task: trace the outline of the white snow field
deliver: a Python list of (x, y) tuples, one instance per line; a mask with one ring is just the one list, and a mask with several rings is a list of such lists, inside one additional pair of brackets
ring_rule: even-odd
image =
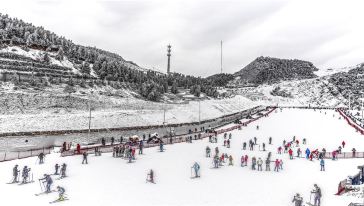
[[(268, 117), (259, 120), (240, 130), (232, 131), (232, 139), (231, 148), (222, 147), (223, 138), (220, 134), (218, 144), (208, 143), (208, 139), (197, 140), (192, 143), (183, 143), (165, 146), (166, 152), (158, 152), (157, 148), (145, 149), (144, 155), (137, 155), (136, 162), (128, 164), (126, 160), (119, 158), (113, 158), (109, 152), (97, 157), (89, 154), (89, 165), (81, 165), (81, 156), (59, 157), (59, 153), (54, 153), (46, 157), (45, 164), (41, 165), (36, 164), (36, 158), (30, 158), (0, 163), (0, 183), (1, 205), (33, 205), (42, 206), (57, 198), (57, 193), (39, 196), (33, 194), (41, 192), (38, 180), (44, 173), (53, 173), (55, 163), (61, 164), (64, 162), (68, 164), (68, 177), (62, 180), (54, 180), (53, 189), (58, 185), (64, 186), (69, 200), (55, 205), (79, 206), (84, 205), (90, 206), (141, 205), (207, 205), (287, 206), (292, 205), (292, 198), (297, 192), (303, 195), (305, 202), (310, 200), (310, 192), (315, 182), (321, 187), (323, 196), (321, 206), (335, 206), (347, 205), (351, 202), (362, 202), (360, 198), (345, 196), (336, 196), (338, 183), (349, 175), (355, 175), (358, 171), (357, 166), (364, 164), (364, 159), (340, 159), (336, 161), (326, 159), (326, 172), (320, 172), (319, 162), (315, 160), (311, 162), (303, 158), (289, 160), (287, 154), (277, 155), (276, 150), (284, 139), (291, 140), (294, 135), (302, 142), (302, 138), (307, 138), (307, 145), (300, 146), (304, 150), (307, 146), (312, 149), (325, 147), (329, 153), (335, 149), (345, 140), (346, 145), (343, 151), (350, 151), (354, 146), (358, 151), (364, 151), (364, 136), (359, 134), (342, 119), (339, 119), (339, 114), (333, 111), (321, 111), (290, 109), (284, 109), (283, 111), (277, 110)], [(272, 171), (267, 172), (264, 164), (262, 172), (252, 170), (248, 167), (240, 167), (240, 158), (242, 154), (248, 154), (250, 167), (252, 156), (266, 158), (268, 152), (242, 150), (242, 143), (256, 136), (259, 144), (265, 142), (268, 150), (272, 151), (272, 160), (278, 158), (284, 160), (283, 171), (277, 172)], [(35, 182), (27, 185), (5, 184), (10, 181), (12, 173), (12, 167), (18, 163), (21, 170), (25, 164), (30, 166), (34, 174)], [(205, 158), (205, 149), (208, 144), (214, 154), (214, 148), (218, 145), (220, 152), (231, 154), (234, 158), (234, 166), (224, 166), (218, 169), (212, 169), (212, 158)], [(191, 167), (195, 160), (201, 164), (201, 178), (191, 179)], [(152, 167), (156, 173), (156, 184), (146, 183), (146, 174)], [(273, 146), (267, 143), (269, 136), (273, 138)], [(255, 129), (258, 124), (260, 129)]]

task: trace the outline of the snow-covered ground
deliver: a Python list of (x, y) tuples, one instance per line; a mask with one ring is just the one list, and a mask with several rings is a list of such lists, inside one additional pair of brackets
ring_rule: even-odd
[[(40, 192), (40, 186), (37, 179), (45, 173), (52, 173), (55, 162), (59, 164), (64, 162), (68, 164), (68, 178), (61, 180), (56, 180), (53, 187), (60, 185), (65, 187), (67, 195), (71, 200), (57, 204), (71, 206), (87, 205), (91, 206), (106, 205), (236, 205), (263, 206), (290, 206), (293, 195), (298, 192), (303, 196), (305, 201), (309, 201), (309, 193), (315, 182), (321, 187), (323, 195), (322, 206), (347, 205), (352, 201), (361, 202), (358, 198), (346, 196), (335, 196), (339, 181), (358, 172), (357, 166), (363, 164), (363, 159), (350, 159), (334, 161), (326, 159), (326, 172), (321, 172), (318, 160), (312, 162), (302, 158), (289, 160), (287, 154), (277, 155), (276, 150), (284, 139), (291, 140), (294, 135), (300, 140), (307, 138), (307, 145), (302, 145), (300, 149), (313, 149), (325, 147), (329, 151), (336, 149), (344, 139), (347, 144), (343, 151), (349, 151), (354, 147), (359, 151), (364, 151), (364, 137), (360, 135), (333, 111), (321, 111), (288, 109), (271, 114), (268, 118), (263, 118), (240, 130), (232, 131), (232, 145), (230, 149), (221, 146), (223, 139), (221, 134), (217, 144), (208, 143), (207, 139), (195, 141), (191, 144), (186, 143), (167, 145), (165, 152), (161, 153), (155, 148), (146, 149), (144, 155), (138, 155), (135, 163), (129, 164), (125, 160), (111, 157), (111, 154), (104, 154), (99, 157), (89, 156), (89, 165), (81, 165), (81, 156), (76, 156), (61, 158), (57, 152), (46, 157), (46, 162), (43, 166), (35, 164), (37, 158), (32, 158), (0, 163), (0, 182), (1, 202), (5, 205), (33, 205), (42, 206), (57, 198), (57, 193), (52, 193), (48, 195), (37, 196), (33, 195)], [(259, 144), (266, 142), (267, 150), (272, 151), (272, 159), (284, 159), (284, 170), (279, 172), (253, 171), (248, 167), (241, 168), (239, 163), (241, 155), (248, 154), (251, 161), (252, 156), (266, 158), (268, 152), (242, 150), (242, 142), (247, 141), (257, 136)], [(21, 168), (25, 165), (31, 166), (34, 175), (35, 183), (21, 186), (4, 184), (11, 179), (12, 168), (15, 164), (19, 164)], [(204, 157), (207, 144), (214, 150), (217, 145), (221, 152), (234, 156), (234, 166), (224, 166), (219, 169), (212, 169), (212, 159)], [(195, 160), (201, 164), (201, 178), (195, 179), (190, 178), (191, 167)], [(145, 183), (146, 173), (152, 168), (156, 171), (156, 184)], [(267, 145), (270, 135), (273, 139), (273, 145)], [(258, 124), (260, 129), (255, 129)]]
[[(199, 102), (197, 101), (192, 101), (187, 104), (170, 104), (156, 103), (133, 98), (115, 98), (95, 95), (92, 98), (98, 102), (107, 101), (101, 104), (107, 105), (108, 102), (113, 105), (117, 105), (118, 108), (101, 109), (92, 112), (91, 128), (109, 128), (135, 126), (162, 125), (164, 120), (164, 109), (166, 110), (165, 119), (168, 124), (192, 122), (199, 122), (199, 109), (201, 120), (216, 118), (225, 115), (242, 111), (260, 105), (242, 96), (237, 96), (233, 98), (220, 100), (207, 100)], [(89, 117), (89, 110), (74, 110), (71, 112), (56, 112), (44, 109), (40, 112), (29, 114), (22, 114), (0, 115), (0, 132), (38, 131), (51, 130), (59, 130), (88, 129)], [(37, 105), (41, 110), (43, 104), (48, 104), (50, 100), (47, 102), (41, 102)], [(55, 105), (60, 104), (57, 99), (50, 103)], [(87, 109), (88, 96), (84, 95), (85, 100)], [(51, 94), (47, 94), (49, 99), (52, 99)]]

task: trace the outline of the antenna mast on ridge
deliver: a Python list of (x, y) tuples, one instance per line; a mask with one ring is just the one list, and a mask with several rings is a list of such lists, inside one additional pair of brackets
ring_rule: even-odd
[(223, 41), (221, 39), (221, 74), (222, 72), (222, 68), (223, 70), (222, 63), (222, 47)]

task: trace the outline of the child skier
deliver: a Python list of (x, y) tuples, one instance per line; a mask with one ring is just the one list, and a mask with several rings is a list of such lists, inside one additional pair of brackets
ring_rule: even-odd
[(59, 197), (57, 200), (58, 201), (63, 201), (64, 199), (65, 189), (63, 187), (59, 186), (57, 186), (57, 189)]
[(303, 200), (304, 199), (300, 196), (301, 195), (297, 193), (294, 197), (292, 201), (295, 205), (296, 206), (302, 206)]

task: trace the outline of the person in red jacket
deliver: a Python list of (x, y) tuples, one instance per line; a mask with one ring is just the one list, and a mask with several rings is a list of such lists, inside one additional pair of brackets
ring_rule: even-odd
[(293, 150), (292, 149), (288, 149), (290, 150), (288, 151), (290, 159), (293, 159)]
[(342, 147), (344, 148), (346, 143), (344, 142), (346, 141), (342, 141)]
[(245, 166), (247, 166), (248, 159), (248, 155), (245, 155)]
[(77, 154), (81, 154), (81, 148), (80, 144), (77, 144)]

